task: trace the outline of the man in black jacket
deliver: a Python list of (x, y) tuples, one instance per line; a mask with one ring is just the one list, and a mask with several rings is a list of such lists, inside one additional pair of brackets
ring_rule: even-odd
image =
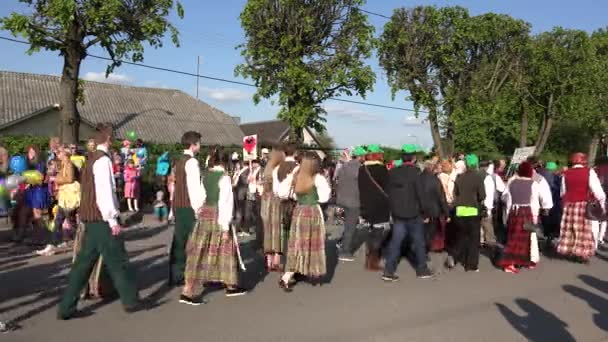
[(433, 275), (426, 265), (426, 245), (424, 231), (424, 223), (429, 222), (428, 216), (425, 212), (425, 204), (424, 191), (421, 179), (420, 170), (416, 167), (415, 146), (407, 144), (403, 146), (403, 163), (401, 167), (392, 169), (389, 175), (388, 191), (389, 203), (393, 218), (393, 228), (391, 238), (387, 246), (385, 267), (382, 279), (388, 282), (398, 281), (398, 277), (394, 275), (401, 255), (401, 247), (404, 240), (409, 237), (413, 253), (417, 276), (421, 278), (429, 278)]
[(442, 185), (439, 179), (434, 172), (436, 165), (434, 162), (429, 160), (424, 163), (424, 170), (421, 175), (422, 191), (424, 195), (427, 209), (426, 213), (429, 219), (429, 222), (425, 224), (426, 253), (431, 252), (431, 247), (438, 225), (440, 224), (449, 218), (449, 209), (447, 203), (446, 196)]

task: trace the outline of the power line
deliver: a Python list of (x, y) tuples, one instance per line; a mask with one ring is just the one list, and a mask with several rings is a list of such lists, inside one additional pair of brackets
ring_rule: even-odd
[(387, 19), (391, 19), (391, 17), (381, 14), (373, 12), (363, 9), (360, 8), (359, 10), (362, 12), (367, 13), (365, 14), (373, 15)]
[[(253, 84), (240, 81), (230, 80), (222, 78), (204, 75), (202, 75), (184, 71), (172, 69), (164, 67), (154, 66), (146, 64), (120, 60), (119, 62), (123, 64), (131, 65), (149, 69), (167, 72), (211, 80), (228, 83), (251, 87), (257, 87)], [(330, 100), (374, 107), (411, 112), (416, 112), (416, 110), (412, 109), (390, 106), (360, 101), (332, 97)], [(29, 45), (29, 42), (7, 37), (0, 36), (0, 39), (17, 43)], [(111, 58), (92, 54), (87, 54), (88, 57), (108, 61), (113, 61)], [(428, 113), (424, 111), (417, 111), (420, 113)]]

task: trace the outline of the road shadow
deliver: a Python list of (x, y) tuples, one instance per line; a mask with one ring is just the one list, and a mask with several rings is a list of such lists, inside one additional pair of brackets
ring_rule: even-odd
[[(251, 240), (244, 243), (240, 244), (240, 248), (241, 256), (245, 265), (246, 270), (242, 271), (239, 267), (238, 273), (240, 286), (241, 286), (249, 291), (253, 291), (258, 284), (264, 281), (266, 277), (269, 273), (266, 269), (264, 258), (261, 253), (255, 240)], [(209, 291), (213, 292), (211, 287)]]
[(568, 325), (552, 313), (544, 309), (530, 300), (522, 298), (518, 298), (514, 301), (525, 314), (519, 315), (504, 305), (499, 303), (495, 303), (499, 311), (511, 325), (515, 329), (528, 341), (537, 342), (553, 341), (568, 342), (575, 342), (576, 340), (568, 330)]
[[(593, 320), (596, 326), (603, 331), (608, 332), (608, 300), (606, 297), (598, 295), (586, 289), (572, 285), (564, 285), (563, 288), (566, 292), (586, 302), (589, 306), (591, 308), (596, 311), (593, 315)], [(588, 286), (604, 294), (608, 294), (608, 282), (588, 275), (580, 275), (579, 278)]]
[(149, 227), (142, 227), (129, 230), (124, 233), (124, 241), (145, 240), (151, 238), (160, 234), (169, 229), (169, 225), (165, 224), (151, 228)]

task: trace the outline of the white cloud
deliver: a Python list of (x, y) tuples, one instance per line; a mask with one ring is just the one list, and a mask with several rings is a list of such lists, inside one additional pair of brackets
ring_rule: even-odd
[(240, 102), (248, 100), (252, 98), (252, 94), (249, 92), (234, 88), (217, 88), (199, 87), (201, 93), (214, 100), (221, 102)]
[(405, 116), (403, 120), (403, 124), (406, 126), (419, 126), (423, 124), (424, 124), (425, 120), (421, 118), (418, 118), (414, 116)]
[(347, 105), (325, 105), (324, 108), (329, 115), (350, 119), (355, 122), (363, 122), (382, 121), (382, 117), (378, 114), (369, 112), (353, 106)]
[(119, 74), (115, 73), (109, 74), (107, 78), (105, 72), (87, 72), (82, 78), (85, 80), (99, 82), (115, 84), (120, 84), (125, 85), (133, 83), (133, 78), (124, 74)]

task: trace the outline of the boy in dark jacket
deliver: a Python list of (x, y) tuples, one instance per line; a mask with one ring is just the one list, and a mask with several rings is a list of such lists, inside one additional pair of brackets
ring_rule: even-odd
[(366, 160), (359, 170), (358, 177), (358, 182), (360, 202), (361, 216), (370, 226), (370, 232), (367, 239), (366, 269), (373, 271), (381, 270), (379, 266), (382, 246), (390, 219), (390, 213), (387, 193), (386, 188), (388, 181), (388, 171), (383, 162), (384, 154), (379, 145), (369, 145), (367, 149)]

